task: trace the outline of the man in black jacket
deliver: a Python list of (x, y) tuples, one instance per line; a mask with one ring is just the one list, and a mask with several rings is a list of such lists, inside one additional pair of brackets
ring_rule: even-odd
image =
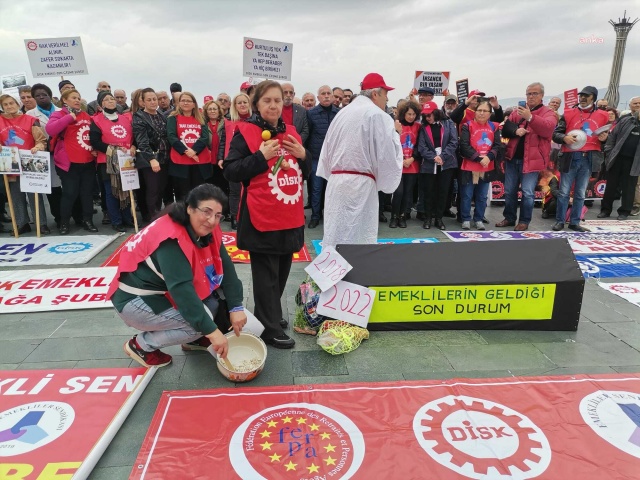
[(290, 83), (283, 83), (282, 86), (284, 94), (283, 97), (283, 108), (282, 117), (284, 122), (294, 126), (301, 137), (303, 144), (305, 144), (309, 135), (309, 130), (306, 110), (300, 105), (294, 103), (295, 91), (294, 86)]

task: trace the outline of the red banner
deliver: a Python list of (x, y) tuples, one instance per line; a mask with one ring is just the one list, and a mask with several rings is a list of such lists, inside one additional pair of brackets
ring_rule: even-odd
[(140, 381), (147, 370), (143, 368), (120, 368), (116, 369), (86, 369), (70, 370), (0, 371), (0, 479), (32, 480), (41, 479), (69, 479), (78, 469), (119, 410)]
[(465, 478), (570, 479), (637, 479), (640, 468), (640, 374), (626, 375), (518, 378), (305, 386), (164, 392), (131, 474), (132, 479), (168, 478), (281, 479), (461, 479)]
[(579, 103), (578, 94), (578, 88), (573, 88), (575, 89), (568, 90), (564, 92), (564, 110), (568, 110), (572, 108)]
[[(246, 264), (250, 263), (250, 257), (249, 252), (238, 249), (237, 244), (237, 234), (234, 232), (223, 232), (223, 242), (228, 253), (233, 263), (242, 263)], [(122, 248), (131, 237), (129, 237), (118, 247), (114, 253), (105, 260), (101, 266), (119, 266), (119, 256)], [(306, 245), (303, 245), (303, 248), (298, 253), (294, 253), (293, 258), (293, 262), (310, 262), (311, 258)]]

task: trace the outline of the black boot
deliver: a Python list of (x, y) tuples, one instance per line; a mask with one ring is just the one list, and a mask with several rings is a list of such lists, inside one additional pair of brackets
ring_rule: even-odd
[(407, 228), (407, 224), (404, 215), (401, 215), (398, 222), (398, 226), (401, 228)]
[(387, 219), (383, 212), (379, 212), (379, 222), (383, 223), (387, 223), (388, 220)]
[(238, 227), (236, 218), (235, 216), (231, 216), (231, 227), (233, 230), (237, 230)]
[(432, 225), (432, 219), (430, 218), (426, 218), (423, 224), (423, 229), (430, 229)]
[(84, 230), (91, 232), (98, 232), (98, 231), (97, 227), (93, 224), (92, 220), (85, 220), (82, 222), (82, 226)]
[(392, 216), (389, 223), (389, 227), (392, 228), (397, 228), (399, 223), (399, 220), (397, 216), (396, 215), (392, 215)]
[(59, 231), (60, 235), (67, 235), (69, 232), (69, 222), (67, 221), (62, 221), (60, 224)]

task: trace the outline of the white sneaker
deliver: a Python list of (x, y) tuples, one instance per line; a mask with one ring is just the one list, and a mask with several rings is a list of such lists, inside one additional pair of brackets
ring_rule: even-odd
[(470, 222), (468, 221), (464, 221), (461, 226), (463, 230), (470, 230)]
[(477, 230), (485, 230), (485, 227), (483, 222), (481, 221), (477, 222), (475, 224)]
[(633, 216), (638, 216), (640, 213), (640, 207), (635, 207), (631, 210), (630, 215)]

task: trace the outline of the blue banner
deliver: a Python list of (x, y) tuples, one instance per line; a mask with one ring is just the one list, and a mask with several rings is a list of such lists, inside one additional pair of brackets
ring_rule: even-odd
[[(437, 243), (439, 240), (436, 238), (388, 238), (386, 239), (378, 239), (377, 242), (379, 244), (399, 244), (422, 243)], [(320, 254), (322, 250), (322, 242), (319, 240), (312, 240), (312, 243), (315, 250), (316, 254)]]
[(640, 277), (640, 254), (623, 253), (619, 254), (577, 254), (576, 258), (585, 277), (605, 278), (620, 277)]

